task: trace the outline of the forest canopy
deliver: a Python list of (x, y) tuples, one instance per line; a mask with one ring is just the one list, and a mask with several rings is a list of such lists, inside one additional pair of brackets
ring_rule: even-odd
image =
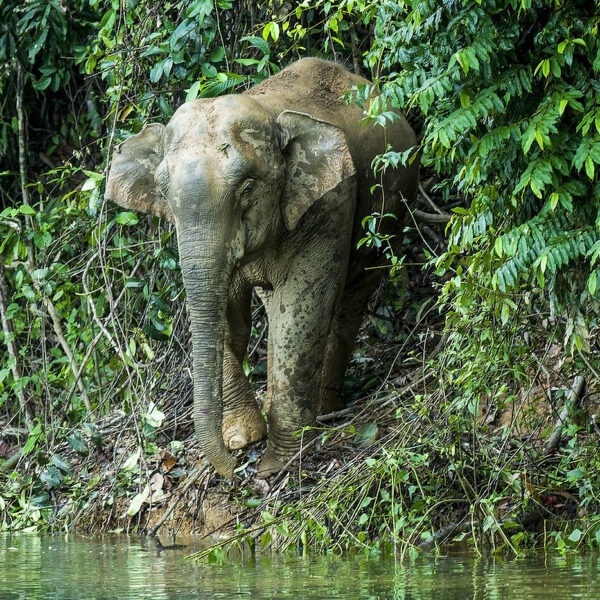
[[(63, 441), (82, 452), (96, 437), (93, 421), (118, 410), (143, 414), (144, 427), (154, 432), (158, 397), (166, 398), (177, 385), (164, 376), (189, 355), (186, 318), (173, 228), (160, 220), (120, 209), (104, 201), (105, 172), (115, 145), (153, 121), (166, 122), (183, 101), (242, 91), (302, 56), (317, 56), (339, 61), (370, 78), (380, 95), (376, 102), (365, 102), (370, 89), (354, 90), (347, 99), (365, 107), (365, 119), (385, 127), (390, 107), (403, 110), (419, 132), (423, 179), (438, 208), (452, 215), (440, 247), (427, 245), (415, 224), (412, 240), (422, 244), (423, 264), (433, 283), (432, 301), (443, 320), (443, 350), (432, 359), (456, 440), (475, 435), (483, 399), (505, 406), (516, 403), (522, 390), (540, 385), (552, 354), (556, 370), (542, 385), (549, 387), (569, 388), (574, 373), (585, 373), (588, 389), (598, 388), (598, 294), (600, 287), (600, 16), (596, 3), (583, 0), (365, 0), (313, 1), (185, 0), (166, 2), (127, 0), (2, 0), (0, 16), (0, 424), (15, 435), (0, 438), (0, 456), (11, 457), (15, 448), (39, 470), (15, 469), (7, 502), (26, 489), (31, 497), (47, 496), (70, 480), (71, 470), (51, 461), (51, 447)], [(553, 472), (560, 485), (577, 489), (581, 503), (599, 502), (591, 482), (600, 472), (597, 454), (573, 444)], [(389, 150), (374, 163), (374, 170), (394, 168), (409, 158)], [(479, 502), (501, 492), (490, 483), (472, 491)], [(584, 431), (597, 439), (597, 424), (572, 425), (571, 440)], [(507, 476), (503, 493), (519, 495), (515, 480)], [(600, 543), (598, 519), (589, 528), (590, 538)], [(393, 272), (403, 258), (389, 255)], [(22, 524), (30, 524), (31, 512), (21, 511)], [(368, 243), (382, 244), (375, 233)]]

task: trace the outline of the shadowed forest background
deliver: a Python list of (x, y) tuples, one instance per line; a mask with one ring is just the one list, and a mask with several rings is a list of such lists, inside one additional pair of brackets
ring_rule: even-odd
[[(242, 91), (302, 56), (317, 56), (338, 61), (371, 79), (382, 94), (377, 102), (365, 103), (366, 89), (347, 98), (365, 105), (365, 120), (384, 127), (389, 105), (404, 111), (420, 137), (422, 160), (421, 192), (413, 221), (404, 232), (406, 255), (394, 256), (377, 226), (388, 214), (367, 217), (363, 244), (375, 246), (388, 257), (391, 281), (372, 303), (345, 383), (349, 407), (322, 420), (321, 448), (265, 491), (247, 485), (222, 493), (237, 507), (250, 538), (278, 548), (300, 543), (320, 549), (372, 548), (390, 542), (410, 551), (467, 535), (473, 544), (514, 551), (539, 543), (560, 550), (600, 547), (598, 297), (600, 285), (600, 73), (599, 12), (590, 1), (514, 0), (252, 2), (244, 0), (184, 0), (177, 2), (122, 0), (2, 0), (0, 11), (0, 517), (1, 529), (125, 528), (144, 528), (148, 512), (183, 481), (193, 462), (189, 334), (174, 229), (156, 218), (124, 211), (104, 201), (105, 171), (115, 145), (153, 121), (165, 123), (182, 101)], [(264, 388), (267, 324), (258, 304), (246, 368), (259, 397)], [(406, 158), (390, 150), (372, 165), (376, 171), (397, 166)], [(163, 478), (153, 489), (150, 480), (157, 469)]]

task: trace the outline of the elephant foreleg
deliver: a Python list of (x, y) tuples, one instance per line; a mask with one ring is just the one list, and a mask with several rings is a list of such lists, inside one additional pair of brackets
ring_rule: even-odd
[(264, 477), (279, 470), (299, 449), (302, 441), (297, 432), (306, 426), (314, 424), (321, 381), (324, 350), (337, 293), (335, 282), (329, 280), (325, 285), (321, 283), (301, 286), (293, 282), (288, 288), (276, 291), (270, 301), (269, 328), (270, 357), (269, 372), (270, 399), (268, 447), (259, 467), (258, 475)]
[(223, 438), (226, 446), (231, 450), (237, 449), (264, 438), (266, 434), (266, 423), (259, 409), (252, 389), (242, 367), (246, 353), (251, 330), (251, 289), (239, 285), (232, 287), (227, 309), (227, 321), (224, 344), (223, 373)]

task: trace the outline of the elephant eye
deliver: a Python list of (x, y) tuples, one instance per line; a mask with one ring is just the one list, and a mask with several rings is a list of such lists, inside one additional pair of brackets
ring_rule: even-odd
[(241, 186), (240, 191), (241, 195), (243, 195), (247, 194), (253, 190), (257, 182), (253, 179), (246, 179)]

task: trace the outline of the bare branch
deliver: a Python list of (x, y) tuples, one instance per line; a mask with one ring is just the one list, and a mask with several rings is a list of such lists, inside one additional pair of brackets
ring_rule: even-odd
[[(4, 265), (0, 261), (0, 316), (4, 338), (4, 342), (7, 348), (10, 359), (10, 366), (13, 377), (15, 383), (20, 382), (22, 376), (19, 365), (19, 354), (16, 345), (14, 332), (11, 321), (7, 317), (7, 308), (8, 304), (7, 291), (8, 288), (4, 269)], [(20, 385), (14, 385), (14, 391), (16, 395), (28, 429), (31, 429), (33, 425), (33, 416), (30, 410), (29, 404), (24, 392), (24, 386)]]

